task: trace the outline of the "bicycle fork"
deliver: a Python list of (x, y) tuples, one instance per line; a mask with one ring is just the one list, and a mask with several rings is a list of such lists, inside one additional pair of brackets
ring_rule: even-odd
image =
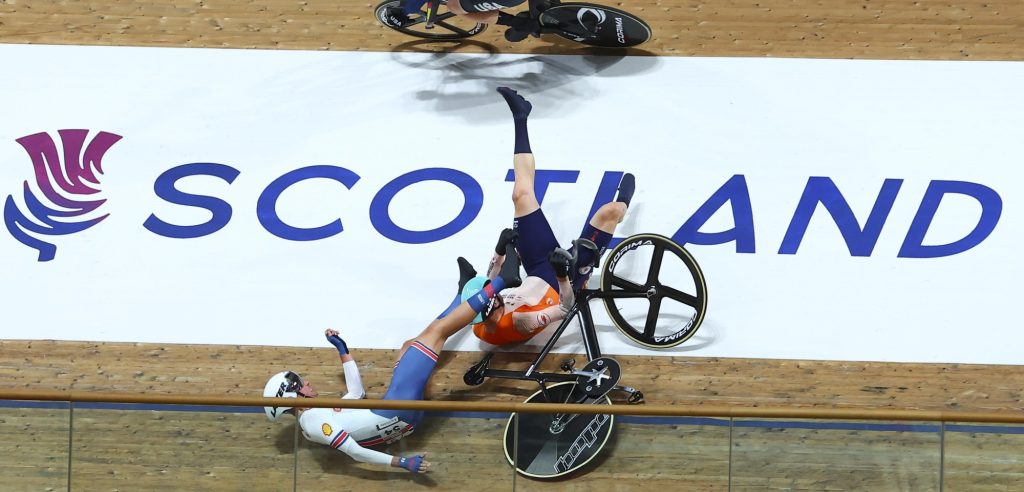
[(434, 26), (434, 21), (437, 15), (441, 0), (431, 0), (426, 4), (427, 8), (424, 27), (427, 29), (432, 29)]

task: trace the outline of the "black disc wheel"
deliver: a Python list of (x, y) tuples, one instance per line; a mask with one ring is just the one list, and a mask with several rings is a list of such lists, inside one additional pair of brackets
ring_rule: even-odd
[(392, 25), (388, 23), (386, 13), (387, 9), (400, 6), (401, 0), (389, 0), (378, 5), (375, 9), (375, 16), (383, 25), (407, 35), (432, 40), (456, 40), (468, 38), (476, 35), (485, 30), (488, 25), (470, 21), (447, 10), (447, 0), (442, 0), (439, 12), (434, 16), (432, 28), (427, 28), (426, 21), (427, 12), (420, 11), (417, 21), (405, 26)]
[[(506, 459), (520, 474), (533, 478), (546, 479), (564, 476), (582, 468), (592, 461), (599, 454), (606, 444), (614, 426), (614, 415), (521, 413), (511, 415), (505, 430), (503, 442)], [(576, 382), (563, 382), (555, 384), (535, 393), (524, 402), (529, 403), (548, 403), (611, 404), (611, 400), (606, 396), (595, 399), (586, 396)]]
[(639, 234), (626, 238), (605, 255), (600, 290), (616, 294), (604, 299), (609, 316), (620, 331), (638, 344), (653, 348), (667, 348), (681, 344), (694, 335), (704, 319), (707, 307), (707, 289), (704, 276), (694, 257), (679, 244), (666, 237), (654, 234)]
[(539, 19), (546, 32), (550, 32), (576, 42), (592, 46), (612, 48), (621, 48), (637, 46), (649, 40), (652, 34), (649, 25), (641, 19), (625, 11), (600, 5), (585, 3), (562, 3), (551, 7), (541, 12)]

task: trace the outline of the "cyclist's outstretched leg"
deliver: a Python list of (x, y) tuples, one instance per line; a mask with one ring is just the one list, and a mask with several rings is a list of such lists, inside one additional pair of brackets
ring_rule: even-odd
[(629, 173), (625, 173), (621, 178), (615, 200), (605, 204), (598, 208), (580, 234), (580, 238), (592, 241), (597, 247), (596, 251), (586, 248), (576, 248), (576, 269), (572, 272), (571, 279), (574, 289), (579, 289), (589, 280), (597, 259), (609, 245), (618, 224), (622, 222), (635, 190), (635, 177)]
[(500, 87), (496, 90), (504, 97), (512, 114), (515, 128), (515, 138), (513, 164), (515, 179), (513, 190), (514, 217), (513, 228), (519, 235), (517, 249), (527, 275), (542, 278), (557, 292), (558, 284), (555, 273), (548, 260), (549, 254), (559, 246), (551, 227), (543, 213), (535, 192), (535, 161), (530, 145), (527, 125), (528, 117), (532, 110), (532, 104), (515, 91), (507, 87)]
[(497, 9), (503, 9), (518, 6), (527, 0), (448, 0), (448, 9), (452, 12), (479, 23), (504, 25), (509, 27), (505, 34), (506, 39), (513, 42), (522, 40), (532, 34), (539, 33), (540, 27), (539, 20), (531, 17), (529, 11), (521, 12), (516, 16)]
[(513, 162), (515, 175), (515, 181), (513, 191), (513, 200), (516, 218), (528, 215), (541, 207), (534, 192), (535, 170), (535, 161), (530, 144), (528, 129), (528, 118), (532, 110), (532, 104), (514, 90), (507, 87), (500, 87), (496, 89), (507, 102), (513, 117), (515, 133), (514, 154)]
[[(498, 18), (498, 11), (492, 8), (499, 5), (491, 2), (485, 1), (466, 0), (466, 5), (462, 4), (461, 0), (449, 0), (447, 4), (449, 10), (458, 15), (464, 16), (469, 19), (479, 23), (494, 24)], [(517, 5), (522, 2), (513, 2), (513, 5)]]
[(398, 358), (400, 358), (413, 342), (418, 342), (438, 354), (440, 353), (446, 340), (453, 335), (472, 323), (473, 319), (488, 305), (491, 299), (504, 289), (517, 287), (522, 284), (522, 279), (519, 271), (521, 266), (518, 255), (512, 245), (507, 245), (504, 261), (497, 276), (476, 293), (468, 298), (445, 315), (431, 322), (418, 336), (404, 344)]
[[(447, 2), (447, 7), (450, 12), (474, 22), (482, 24), (489, 24), (500, 23), (498, 9), (517, 5), (526, 0), (499, 0), (495, 1), (481, 0), (466, 0), (467, 5), (463, 6), (460, 0), (451, 0)], [(388, 25), (402, 27), (409, 25), (417, 21), (414, 17), (418, 15), (428, 0), (404, 0), (396, 6), (388, 8), (385, 13), (385, 20)]]

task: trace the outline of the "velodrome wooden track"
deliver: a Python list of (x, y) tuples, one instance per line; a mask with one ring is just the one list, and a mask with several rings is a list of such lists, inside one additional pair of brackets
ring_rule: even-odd
[[(608, 2), (642, 16), (653, 27), (654, 39), (643, 47), (649, 54), (675, 56), (751, 56), (896, 59), (1024, 60), (1023, 6), (1019, 0), (822, 0), (635, 0)], [(0, 0), (0, 43), (23, 43), (288, 49), (388, 51), (410, 40), (375, 23), (371, 9), (377, 2), (311, 0)], [(494, 28), (459, 49), (474, 51), (493, 49), (503, 52), (565, 53), (575, 47), (552, 40), (508, 44)]]
[[(1024, 60), (1024, 3), (1019, 0), (725, 0), (717, 2), (636, 0), (612, 3), (646, 18), (656, 37), (633, 54), (664, 56), (746, 56), (957, 60)], [(331, 50), (457, 49), (464, 52), (577, 53), (577, 47), (547, 38), (511, 45), (493, 28), (471, 43), (420, 46), (374, 22), (371, 3), (349, 1), (223, 0), (0, 0), (0, 43), (18, 43)], [(1022, 366), (712, 359), (693, 357), (624, 357), (628, 383), (643, 388), (649, 402), (757, 405), (783, 403), (803, 406), (986, 410), (1022, 410)], [(294, 424), (271, 426), (260, 415), (94, 410), (76, 410), (73, 490), (288, 490), (292, 479)], [(330, 348), (301, 349), (247, 346), (195, 346), (0, 340), (1, 387), (243, 395), (257, 395), (268, 374), (285, 367), (304, 373), (329, 391), (342, 389), (336, 355)], [(733, 488), (747, 490), (937, 490), (937, 436), (924, 433), (758, 429), (735, 429)], [(503, 419), (443, 419), (395, 447), (400, 450), (431, 450), (437, 473), (415, 479), (354, 466), (345, 457), (299, 442), (299, 489), (413, 490), (421, 488), (479, 490), (504, 487), (512, 477), (497, 445)], [(728, 486), (728, 427), (625, 425), (605, 465), (582, 478), (552, 486), (518, 479), (520, 489), (619, 490), (662, 488), (668, 490), (725, 490)], [(0, 476), (3, 490), (58, 490), (67, 487), (67, 410), (0, 408)], [(1021, 435), (947, 434), (944, 490), (1024, 490)], [(460, 376), (479, 354), (446, 352), (428, 391), (429, 398), (445, 400), (522, 400), (531, 386), (490, 382), (480, 387), (466, 388)], [(358, 355), (370, 396), (381, 396), (395, 354), (390, 351), (360, 351)], [(496, 363), (521, 364), (527, 356), (505, 354)], [(26, 325), (25, 339), (47, 337)]]

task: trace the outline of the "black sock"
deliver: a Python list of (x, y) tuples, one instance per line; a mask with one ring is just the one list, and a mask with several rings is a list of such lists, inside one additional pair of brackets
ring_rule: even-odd
[(501, 94), (508, 104), (513, 116), (515, 127), (515, 142), (514, 153), (518, 154), (523, 153), (532, 153), (530, 146), (527, 127), (527, 119), (532, 109), (532, 104), (513, 90), (507, 87), (498, 87), (497, 91)]
[(514, 118), (515, 132), (514, 154), (520, 154), (524, 153), (528, 154), (532, 153), (530, 145), (527, 127), (527, 117), (517, 118)]

